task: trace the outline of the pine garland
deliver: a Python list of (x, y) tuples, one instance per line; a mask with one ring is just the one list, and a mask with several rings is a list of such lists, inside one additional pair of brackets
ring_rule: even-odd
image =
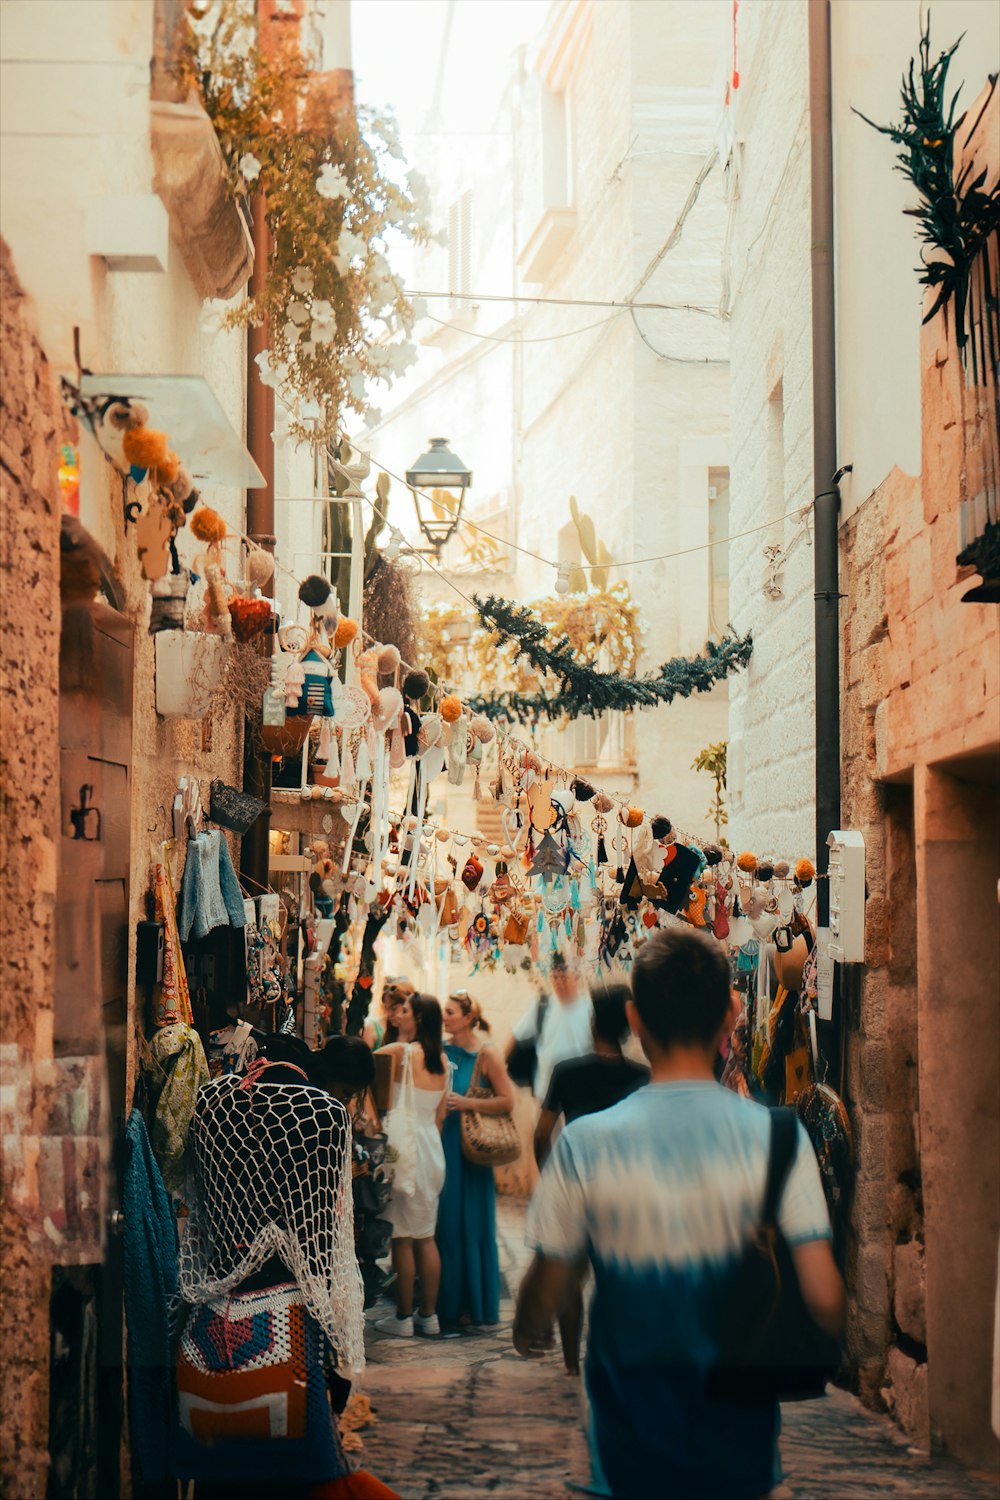
[(946, 103), (947, 79), (950, 61), (961, 41), (961, 37), (932, 64), (930, 60), (930, 24), (929, 17), (919, 43), (919, 66), (913, 58), (901, 84), (902, 119), (898, 125), (881, 126), (854, 109), (861, 119), (901, 147), (895, 166), (913, 185), (919, 194), (920, 206), (904, 211), (918, 220), (922, 240), (933, 256), (920, 267), (919, 279), (925, 286), (937, 288), (937, 295), (923, 320), (926, 324), (953, 299), (955, 304), (955, 331), (959, 350), (967, 344), (966, 307), (973, 264), (985, 245), (1000, 230), (1000, 186), (984, 191), (987, 169), (970, 181), (968, 166), (956, 182), (952, 168), (958, 92)]
[(652, 707), (695, 692), (706, 692), (732, 672), (748, 665), (752, 652), (752, 636), (728, 636), (718, 643), (708, 642), (702, 656), (674, 658), (662, 664), (655, 672), (632, 678), (616, 672), (603, 673), (580, 661), (567, 641), (551, 645), (546, 626), (527, 609), (491, 595), (485, 599), (472, 597), (483, 626), (497, 634), (501, 645), (511, 641), (536, 670), (557, 680), (558, 688), (553, 694), (505, 692), (494, 696), (478, 696), (467, 701), (472, 712), (524, 723), (588, 716), (595, 717), (607, 711)]

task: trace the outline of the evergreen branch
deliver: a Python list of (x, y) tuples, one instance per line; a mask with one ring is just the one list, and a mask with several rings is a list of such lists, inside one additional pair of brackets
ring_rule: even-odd
[(567, 641), (549, 646), (546, 627), (528, 609), (492, 595), (485, 600), (472, 596), (483, 627), (495, 633), (501, 644), (512, 643), (537, 671), (556, 680), (555, 691), (529, 694), (506, 692), (494, 696), (480, 695), (469, 700), (470, 711), (494, 718), (503, 717), (525, 723), (585, 716), (594, 717), (608, 711), (652, 707), (695, 692), (706, 692), (734, 671), (746, 666), (752, 654), (752, 636), (729, 636), (719, 643), (708, 643), (702, 656), (667, 660), (655, 672), (632, 678), (617, 672), (604, 673), (578, 660)]

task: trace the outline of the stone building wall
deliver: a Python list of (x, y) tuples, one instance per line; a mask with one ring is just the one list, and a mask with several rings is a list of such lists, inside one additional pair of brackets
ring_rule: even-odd
[(6, 244), (0, 240), (0, 525), (2, 537), (0, 740), (1, 791), (0, 836), (0, 1128), (3, 1160), (0, 1228), (4, 1281), (0, 1310), (0, 1402), (4, 1415), (0, 1440), (4, 1473), (17, 1476), (11, 1496), (43, 1495), (46, 1487), (49, 1355), (47, 1310), (50, 1275), (40, 1191), (40, 1168), (45, 1155), (53, 1078), (54, 932), (59, 814), (58, 742), (60, 509), (57, 470), (63, 420), (49, 366), (34, 334), (31, 316)]
[(856, 1135), (857, 1166), (847, 1270), (850, 1295), (849, 1348), (862, 1397), (874, 1405), (882, 1400), (918, 1445), (945, 1448), (967, 1462), (995, 1463), (999, 1448), (989, 1430), (990, 1334), (1000, 1222), (1000, 1122), (994, 1061), (1000, 1049), (995, 888), (1000, 830), (1000, 637), (995, 606), (962, 602), (971, 581), (955, 563), (958, 507), (968, 496), (982, 434), (948, 313), (939, 315), (923, 331), (921, 346), (923, 460), (920, 480), (895, 470), (841, 529), (841, 587), (845, 596), (842, 706), (844, 823), (861, 830), (866, 839), (866, 963), (845, 971), (846, 1094)]
[(866, 848), (866, 964), (841, 970), (845, 1033), (845, 1097), (855, 1134), (856, 1170), (845, 1270), (849, 1295), (848, 1349), (860, 1396), (871, 1406), (887, 1405), (915, 1441), (928, 1445), (927, 1357), (922, 1288), (923, 1229), (918, 1130), (918, 1044), (915, 931), (916, 905), (912, 787), (880, 781), (876, 753), (876, 723), (885, 692), (884, 649), (888, 634), (885, 587), (885, 554), (889, 513), (920, 507), (920, 482), (895, 470), (863, 506), (856, 510), (841, 529), (841, 589), (846, 599), (842, 640), (842, 802), (844, 826), (862, 831)]
[(788, 546), (800, 527), (783, 514), (812, 501), (812, 400), (807, 5), (790, 2), (740, 7), (738, 17), (739, 88), (731, 96), (726, 127), (733, 145), (729, 163), (730, 230), (727, 243), (727, 274), (731, 304), (732, 436), (731, 533), (741, 533), (769, 521), (773, 524), (730, 545), (730, 616), (737, 631), (753, 630), (754, 653), (748, 670), (730, 681), (730, 840), (735, 846), (792, 857), (814, 851), (814, 689), (813, 554), (801, 532), (783, 568), (780, 598), (764, 596), (765, 545)]

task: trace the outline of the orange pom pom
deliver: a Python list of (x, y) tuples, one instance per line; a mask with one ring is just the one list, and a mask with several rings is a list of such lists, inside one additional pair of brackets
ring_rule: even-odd
[(171, 486), (177, 480), (180, 468), (180, 464), (177, 454), (172, 451), (168, 451), (165, 460), (157, 466), (157, 477), (160, 485)]
[(737, 864), (739, 869), (750, 874), (757, 869), (757, 858), (752, 852), (746, 851), (738, 855)]
[(643, 822), (644, 814), (641, 808), (634, 806), (626, 806), (621, 809), (619, 815), (621, 822), (630, 829), (634, 829), (640, 826)]
[(140, 427), (125, 433), (123, 440), (124, 455), (130, 464), (143, 469), (158, 468), (167, 462), (167, 438), (165, 433), (144, 427)]
[(439, 706), (439, 712), (442, 719), (447, 723), (455, 723), (462, 715), (462, 705), (460, 699), (454, 695), (446, 695), (441, 700)]
[(369, 698), (374, 708), (378, 708), (380, 703), (377, 679), (369, 673), (362, 673), (360, 680), (361, 686)]
[(334, 637), (334, 646), (339, 649), (343, 649), (352, 643), (358, 635), (359, 628), (357, 622), (344, 616), (339, 620)]
[(227, 535), (226, 522), (216, 511), (206, 506), (202, 506), (192, 513), (189, 524), (193, 535), (199, 540), (209, 544), (221, 543)]
[(815, 877), (816, 872), (814, 864), (810, 859), (803, 857), (798, 860), (795, 867), (795, 877), (799, 884), (804, 887), (810, 885)]

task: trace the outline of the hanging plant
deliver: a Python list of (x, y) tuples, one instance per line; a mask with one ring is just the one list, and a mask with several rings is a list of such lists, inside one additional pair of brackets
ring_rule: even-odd
[(332, 96), (298, 42), (298, 26), (275, 27), (273, 45), (260, 46), (255, 7), (249, 0), (214, 1), (192, 7), (177, 67), (184, 81), (196, 89), (217, 133), (229, 167), (229, 185), (235, 200), (259, 193), (272, 244), (263, 285), (257, 293), (220, 316), (224, 326), (269, 325), (269, 347), (258, 359), (260, 379), (273, 388), (289, 410), (292, 436), (309, 442), (334, 436), (343, 410), (371, 413), (365, 397), (369, 380), (389, 382), (416, 358), (408, 337), (416, 315), (386, 257), (388, 236), (401, 234), (419, 242), (426, 239), (421, 180), (401, 168), (401, 150), (391, 121)]
[(958, 123), (955, 118), (958, 92), (947, 102), (947, 80), (950, 63), (961, 37), (932, 64), (929, 15), (919, 45), (919, 63), (913, 58), (901, 84), (902, 119), (898, 125), (879, 125), (855, 109), (860, 118), (901, 147), (895, 166), (917, 189), (920, 205), (905, 211), (918, 221), (926, 253), (918, 275), (921, 283), (938, 291), (923, 321), (927, 323), (953, 299), (955, 306), (955, 330), (958, 347), (963, 350), (968, 338), (966, 311), (972, 266), (991, 238), (1000, 231), (1000, 185), (983, 192), (987, 169), (972, 179), (969, 165), (954, 179), (954, 139)]

